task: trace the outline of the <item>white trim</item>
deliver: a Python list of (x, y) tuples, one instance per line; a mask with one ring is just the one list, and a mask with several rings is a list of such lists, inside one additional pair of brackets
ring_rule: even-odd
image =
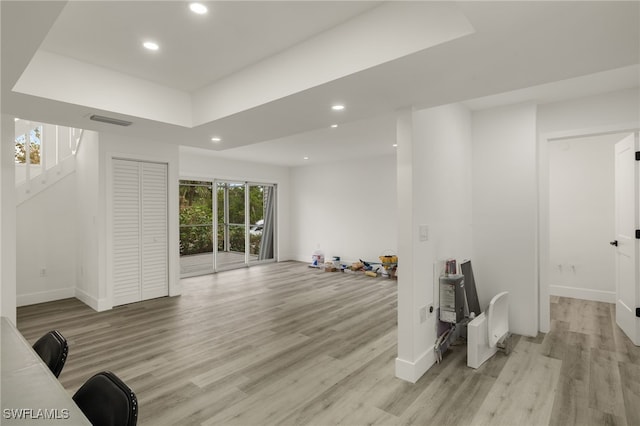
[(411, 383), (416, 383), (427, 371), (435, 362), (434, 347), (430, 347), (426, 352), (419, 356), (415, 362), (408, 361), (400, 358), (396, 358), (395, 363), (395, 376)]
[(610, 303), (615, 303), (616, 293), (611, 291), (606, 291), (590, 289), (579, 288), (567, 286), (555, 285), (549, 285), (549, 294), (555, 296), (567, 297), (571, 298), (594, 301)]
[(635, 132), (640, 129), (640, 121), (635, 122), (629, 122), (578, 129), (543, 133), (539, 134), (538, 141), (538, 212), (539, 222), (538, 239), (539, 243), (538, 250), (539, 304), (539, 331), (547, 333), (550, 329), (550, 292), (552, 285), (548, 282), (550, 266), (549, 251), (550, 238), (548, 222), (549, 216), (549, 181), (548, 177), (549, 167), (549, 155), (547, 147), (550, 142), (555, 140), (616, 133)]
[(18, 294), (16, 298), (16, 304), (18, 307), (54, 301), (74, 297), (76, 288), (72, 287), (65, 288), (31, 293), (22, 294)]
[(608, 125), (564, 131), (549, 132), (541, 134), (541, 138), (547, 141), (547, 142), (556, 140), (577, 138), (582, 137), (604, 135), (618, 133), (623, 133), (627, 132), (631, 133), (637, 131), (640, 127), (640, 122), (627, 122), (613, 125)]
[(90, 295), (85, 291), (79, 288), (75, 288), (75, 298), (86, 304), (86, 305), (99, 312), (111, 309), (112, 307), (108, 299), (104, 298), (100, 299), (97, 299)]

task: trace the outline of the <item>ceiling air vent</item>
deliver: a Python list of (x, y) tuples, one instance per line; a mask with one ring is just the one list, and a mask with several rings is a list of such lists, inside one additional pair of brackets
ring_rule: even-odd
[(91, 120), (115, 125), (124, 126), (128, 126), (132, 124), (132, 122), (103, 116), (97, 115), (94, 114), (89, 117)]

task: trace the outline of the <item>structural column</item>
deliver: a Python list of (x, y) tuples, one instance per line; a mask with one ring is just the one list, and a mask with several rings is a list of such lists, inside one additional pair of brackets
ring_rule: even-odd
[(16, 320), (16, 214), (14, 148), (15, 132), (14, 117), (2, 113), (1, 119), (0, 160), (0, 290), (0, 314), (6, 317), (15, 324)]

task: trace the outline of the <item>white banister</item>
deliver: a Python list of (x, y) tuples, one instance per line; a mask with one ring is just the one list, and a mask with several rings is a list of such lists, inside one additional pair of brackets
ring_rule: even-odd
[[(16, 164), (16, 189), (20, 199), (24, 201), (44, 188), (52, 184), (75, 169), (73, 157), (78, 153), (85, 130), (49, 124), (28, 121), (15, 118), (16, 134), (15, 144), (24, 143), (23, 151), (25, 158)], [(34, 164), (31, 157), (34, 146), (39, 149), (39, 164)], [(64, 141), (65, 135), (68, 135), (68, 148), (66, 148)], [(34, 137), (39, 136), (38, 140), (33, 140), (34, 145), (32, 147), (32, 133)]]
[(47, 170), (46, 165), (46, 154), (47, 148), (45, 148), (45, 144), (43, 142), (45, 139), (45, 126), (40, 127), (42, 128), (40, 135), (40, 158), (41, 174), (43, 174)]
[(31, 175), (30, 171), (31, 173), (30, 167), (31, 163), (30, 154), (31, 149), (30, 144), (30, 132), (26, 132), (24, 135), (25, 139), (25, 181), (30, 183)]
[[(75, 140), (75, 149), (71, 151), (73, 155), (77, 155), (76, 154), (79, 149), (82, 139), (84, 133), (84, 129), (79, 129), (80, 130), (80, 134), (79, 135)], [(74, 129), (74, 133), (75, 135), (75, 130), (79, 130), (77, 129)]]
[(60, 162), (59, 155), (59, 126), (56, 125), (55, 128), (55, 162), (56, 166)]

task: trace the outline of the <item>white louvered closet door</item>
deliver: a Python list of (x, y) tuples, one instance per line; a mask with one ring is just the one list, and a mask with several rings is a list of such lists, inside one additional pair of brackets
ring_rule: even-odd
[(142, 300), (164, 296), (168, 295), (168, 249), (167, 232), (168, 226), (167, 215), (168, 211), (167, 200), (167, 165), (155, 163), (141, 163), (142, 171), (142, 240), (142, 269), (141, 273), (142, 291)]
[(113, 246), (112, 246), (114, 306), (168, 295), (168, 256), (167, 235), (168, 231), (167, 212), (167, 165), (126, 160), (113, 159)]

